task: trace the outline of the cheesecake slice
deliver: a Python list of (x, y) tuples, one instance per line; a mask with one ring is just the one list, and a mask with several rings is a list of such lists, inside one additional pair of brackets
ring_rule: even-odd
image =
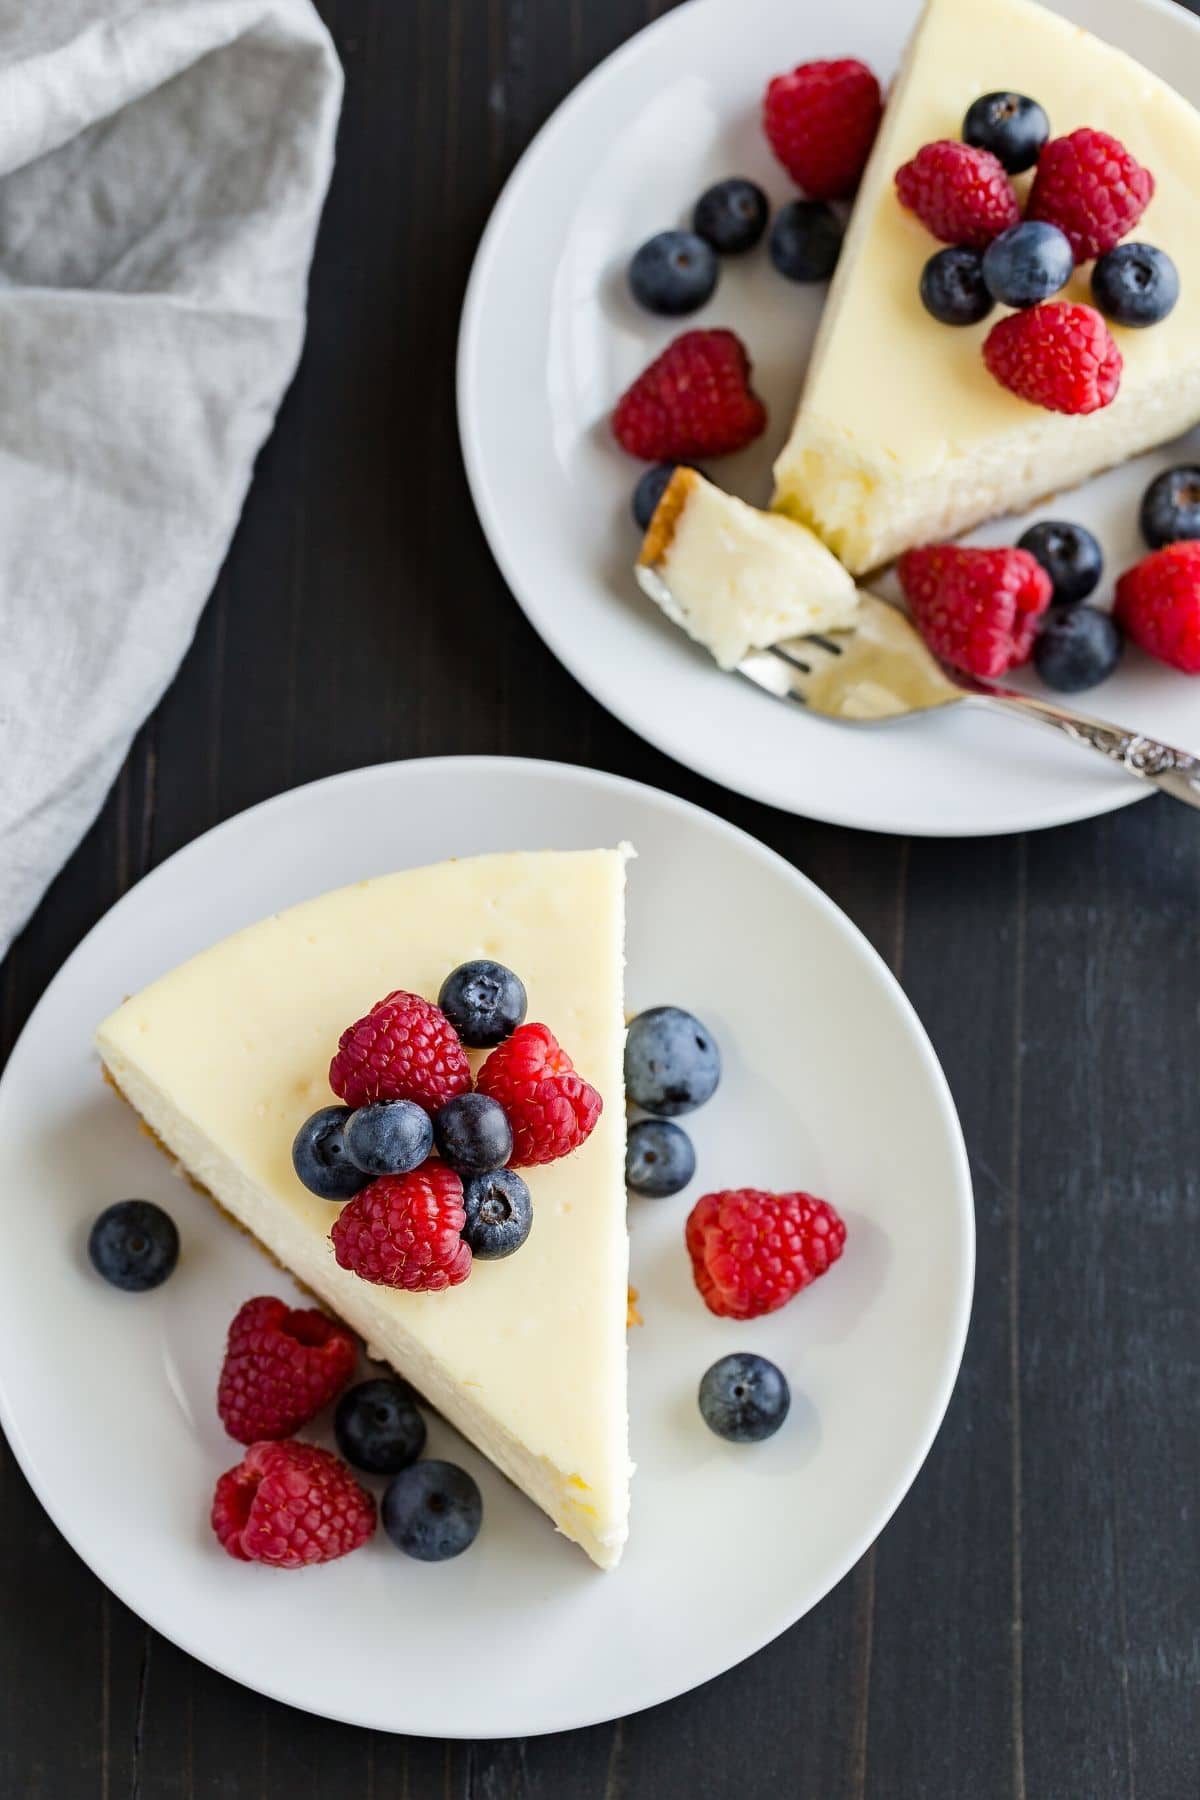
[[(182, 1169), (306, 1288), (362, 1337), (370, 1355), (395, 1367), (604, 1569), (617, 1564), (627, 1533), (630, 1473), (626, 1394), (627, 1245), (623, 1092), (623, 910), (626, 851), (508, 853), (440, 864), (359, 883), (302, 904), (220, 942), (124, 1002), (98, 1030), (97, 1044), (108, 1075)], [(443, 978), (460, 962), (486, 956), (513, 968), (527, 985), (530, 1018), (548, 1023), (605, 1103), (588, 1142), (561, 1162), (524, 1171), (535, 1203), (533, 1231), (519, 1252), (501, 1261), (475, 1261), (469, 1279), (448, 1291), (411, 1294), (376, 1286), (337, 1266), (329, 1235), (338, 1207), (309, 1193), (292, 1172), (291, 1141), (306, 1116), (332, 1102), (327, 1069), (341, 1031), (390, 990), (404, 988), (436, 1000)]]
[(708, 649), (722, 668), (732, 669), (750, 652), (805, 633), (844, 629), (854, 622), (858, 594), (851, 576), (810, 530), (781, 515), (761, 512), (716, 487), (695, 471), (681, 466), (671, 477), (648, 528), (636, 569), (639, 584), (673, 621)]
[[(886, 107), (818, 333), (792, 436), (776, 464), (775, 506), (811, 526), (855, 574), (871, 570), (917, 543), (952, 536), (995, 514), (1016, 511), (1189, 429), (1200, 415), (1200, 113), (1131, 57), (1028, 0), (929, 0)], [(917, 291), (922, 266), (940, 246), (895, 196), (894, 172), (928, 141), (960, 136), (967, 107), (983, 93), (1000, 89), (1027, 93), (1045, 108), (1055, 137), (1088, 125), (1116, 135), (1155, 177), (1156, 192), (1132, 237), (1165, 249), (1180, 270), (1181, 298), (1164, 322), (1143, 330), (1111, 327), (1125, 362), (1120, 391), (1111, 406), (1085, 417), (1054, 414), (1020, 400), (999, 386), (984, 368), (980, 345), (1002, 308), (974, 327), (941, 326), (923, 308)], [(1058, 297), (1090, 302), (1089, 263)], [(1032, 179), (1016, 177), (1022, 197)]]

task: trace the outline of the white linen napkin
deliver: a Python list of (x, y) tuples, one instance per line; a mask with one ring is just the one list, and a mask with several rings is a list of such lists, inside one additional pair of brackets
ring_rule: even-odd
[(0, 0), (0, 958), (98, 811), (138, 728), (175, 673), (228, 546), (259, 450), (299, 358), (312, 244), (332, 165), (342, 75), (329, 37), (308, 0)]

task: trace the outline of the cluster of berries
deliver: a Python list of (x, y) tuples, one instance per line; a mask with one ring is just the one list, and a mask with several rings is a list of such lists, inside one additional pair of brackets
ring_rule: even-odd
[[(349, 1332), (317, 1309), (291, 1309), (277, 1296), (260, 1296), (245, 1302), (231, 1323), (218, 1387), (217, 1410), (229, 1435), (248, 1448), (241, 1462), (218, 1478), (212, 1502), (211, 1523), (221, 1545), (235, 1559), (291, 1569), (332, 1561), (362, 1546), (375, 1534), (377, 1519), (376, 1499), (356, 1478), (351, 1468), (390, 1479), (378, 1509), (386, 1534), (398, 1548), (422, 1561), (440, 1561), (459, 1554), (473, 1542), (481, 1524), (482, 1504), (477, 1483), (459, 1466), (421, 1457), (427, 1430), (411, 1387), (397, 1379), (372, 1379), (348, 1387), (357, 1364), (357, 1345)], [(292, 1436), (337, 1398), (334, 1431), (341, 1456)]]
[[(997, 303), (1016, 309), (991, 327), (983, 344), (984, 363), (997, 381), (1019, 397), (1051, 411), (1086, 415), (1110, 404), (1119, 389), (1123, 360), (1103, 315), (1123, 326), (1142, 328), (1166, 318), (1178, 299), (1180, 277), (1169, 255), (1151, 244), (1121, 242), (1138, 223), (1154, 192), (1154, 178), (1116, 137), (1089, 127), (1052, 139), (1047, 114), (1035, 100), (1009, 91), (982, 95), (966, 112), (961, 139), (944, 139), (923, 146), (894, 176), (899, 199), (947, 248), (930, 257), (921, 275), (920, 294), (926, 309), (942, 323), (961, 327), (983, 321)], [(1093, 261), (1090, 305), (1056, 299), (1080, 265)], [(1034, 169), (1024, 209), (1012, 178)]]
[[(343, 1032), (330, 1068), (330, 1086), (343, 1104), (322, 1108), (302, 1124), (293, 1145), (293, 1168), (310, 1192), (345, 1204), (330, 1232), (338, 1264), (372, 1283), (412, 1291), (439, 1291), (468, 1279), (474, 1258), (497, 1259), (518, 1251), (529, 1235), (533, 1217), (530, 1191), (517, 1170), (558, 1160), (587, 1141), (604, 1104), (545, 1025), (526, 1022), (525, 986), (513, 972), (487, 959), (459, 965), (444, 981), (437, 1005), (404, 990), (391, 993)], [(467, 1048), (491, 1051), (473, 1079)]]
[[(763, 103), (763, 127), (772, 150), (804, 195), (778, 208), (767, 239), (771, 259), (778, 272), (802, 284), (825, 281), (833, 274), (841, 249), (844, 221), (829, 203), (850, 198), (857, 188), (882, 116), (881, 87), (871, 70), (854, 58), (808, 62), (770, 81)], [(674, 464), (738, 452), (762, 434), (768, 421), (765, 406), (751, 386), (752, 363), (740, 338), (728, 329), (691, 330), (674, 339), (622, 395), (613, 417), (614, 436), (631, 455), (668, 468), (649, 471), (635, 498), (635, 516), (644, 530)], [(635, 300), (655, 313), (678, 316), (702, 306), (716, 289), (722, 255), (743, 254), (758, 244), (767, 228), (770, 204), (760, 186), (736, 176), (707, 189), (695, 205), (691, 230), (659, 232), (639, 248), (629, 266), (629, 281)]]
[(1084, 603), (1098, 586), (1104, 568), (1100, 546), (1088, 530), (1070, 521), (1043, 520), (1026, 530), (1015, 548), (983, 548), (946, 544), (920, 546), (901, 557), (897, 571), (911, 615), (930, 648), (943, 662), (981, 679), (995, 679), (1032, 658), (1044, 683), (1060, 692), (1080, 692), (1095, 686), (1116, 669), (1126, 636), (1153, 657), (1185, 673), (1200, 674), (1200, 466), (1180, 465), (1160, 472), (1147, 489), (1140, 508), (1141, 531), (1151, 551), (1117, 579), (1112, 613)]

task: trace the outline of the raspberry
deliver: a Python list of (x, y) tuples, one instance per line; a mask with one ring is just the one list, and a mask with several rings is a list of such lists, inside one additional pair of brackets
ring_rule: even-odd
[(696, 1285), (709, 1310), (719, 1316), (748, 1319), (779, 1309), (841, 1256), (847, 1231), (842, 1220), (829, 1203), (802, 1192), (777, 1195), (748, 1188), (704, 1195), (693, 1209), (686, 1224), (686, 1239)]
[(1200, 674), (1200, 541), (1177, 541), (1150, 554), (1120, 577), (1116, 585), (1115, 616), (1131, 638), (1148, 654), (1188, 674)]
[(477, 1089), (499, 1102), (506, 1110), (515, 1144), (509, 1165), (517, 1168), (549, 1163), (571, 1153), (586, 1141), (602, 1111), (603, 1101), (599, 1093), (575, 1072), (573, 1062), (544, 1024), (531, 1023), (520, 1026), (511, 1038), (494, 1050), (478, 1072)]
[(470, 1090), (471, 1076), (466, 1052), (454, 1029), (440, 1009), (419, 996), (398, 990), (376, 1003), (366, 1015), (343, 1032), (328, 1075), (332, 1089), (347, 1105), (356, 1108), (377, 1100), (411, 1100), (433, 1113), (448, 1100)]
[(292, 1441), (254, 1443), (239, 1465), (223, 1474), (216, 1484), (211, 1513), (212, 1528), (228, 1554), (238, 1560), (259, 1562), (287, 1569), (331, 1561), (361, 1546), (372, 1536), (377, 1522), (373, 1498), (353, 1478), (348, 1468), (330, 1452), (309, 1444)]
[(453, 1170), (433, 1159), (406, 1175), (379, 1177), (344, 1207), (331, 1232), (337, 1263), (373, 1284), (410, 1291), (440, 1291), (465, 1281), (471, 1272), (472, 1252), (460, 1235), (466, 1222), (461, 1179)]
[(1119, 140), (1102, 131), (1084, 127), (1064, 137), (1051, 140), (1042, 148), (1026, 211), (1029, 218), (1053, 223), (1067, 235), (1077, 263), (1100, 256), (1114, 247), (1138, 223), (1156, 188), (1153, 174), (1137, 162)]
[(998, 158), (990, 152), (952, 140), (940, 140), (920, 148), (915, 157), (896, 171), (895, 182), (899, 201), (914, 213), (934, 236), (948, 244), (985, 248), (997, 234), (1019, 222), (1021, 209), (1012, 183)]
[(765, 133), (775, 156), (809, 198), (821, 200), (850, 197), (858, 186), (880, 122), (883, 105), (879, 82), (868, 67), (856, 59), (808, 62), (770, 81), (765, 95), (763, 118)]
[(992, 326), (983, 344), (984, 363), (996, 380), (1018, 397), (1051, 411), (1079, 415), (1091, 413), (1111, 404), (1119, 388), (1124, 361), (1102, 316), (1092, 307), (1070, 302), (1051, 302), (1007, 315)]
[(1017, 549), (985, 549), (937, 544), (913, 549), (900, 558), (898, 575), (913, 618), (928, 646), (944, 662), (975, 676), (990, 680), (1025, 662), (1031, 653), (1039, 619), (1049, 605), (1054, 587), (1048, 574), (1028, 551)]
[(244, 1444), (288, 1437), (344, 1389), (354, 1371), (357, 1355), (355, 1340), (347, 1330), (316, 1309), (290, 1310), (284, 1301), (271, 1295), (247, 1300), (231, 1323), (217, 1394), (217, 1411), (229, 1435)]
[(765, 406), (750, 386), (751, 364), (742, 342), (730, 330), (691, 330), (675, 338), (632, 384), (617, 404), (612, 423), (616, 439), (628, 453), (651, 462), (693, 461), (739, 450), (763, 433), (767, 418)]

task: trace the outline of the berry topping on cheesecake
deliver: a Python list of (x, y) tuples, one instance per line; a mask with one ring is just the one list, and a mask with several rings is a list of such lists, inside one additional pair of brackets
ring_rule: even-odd
[(224, 1473), (216, 1484), (210, 1520), (220, 1543), (232, 1558), (291, 1569), (332, 1561), (360, 1547), (370, 1539), (376, 1528), (375, 1502), (340, 1460), (324, 1449), (300, 1442), (255, 1443), (238, 1466)]
[(368, 1013), (342, 1033), (329, 1073), (330, 1087), (345, 1103), (356, 1108), (377, 1100), (411, 1100), (433, 1113), (451, 1098), (470, 1090), (471, 1074), (465, 1050), (451, 1023), (438, 1007), (415, 994), (397, 990), (375, 1004)]
[(506, 1043), (494, 1050), (477, 1074), (477, 1090), (500, 1104), (507, 1115), (513, 1134), (512, 1167), (520, 1168), (553, 1162), (579, 1148), (591, 1134), (604, 1106), (601, 1095), (575, 1071), (573, 1062), (547, 1026), (536, 1022), (521, 1026)]
[(1124, 359), (1101, 316), (1093, 307), (1069, 302), (1054, 302), (1010, 314), (992, 325), (982, 349), (988, 371), (1003, 386), (1018, 397), (1053, 412), (1086, 416), (1111, 404), (1119, 390)]
[(461, 1234), (466, 1221), (461, 1176), (444, 1164), (433, 1159), (409, 1175), (380, 1177), (346, 1205), (331, 1231), (337, 1265), (376, 1285), (413, 1292), (438, 1292), (463, 1283), (471, 1273), (472, 1255)]
[(276, 1296), (262, 1296), (246, 1301), (231, 1322), (217, 1393), (217, 1410), (228, 1434), (243, 1444), (288, 1437), (340, 1393), (353, 1374), (358, 1353), (352, 1335), (317, 1309), (291, 1309)]
[(1051, 602), (1052, 579), (1029, 552), (1018, 549), (987, 549), (950, 545), (928, 545), (907, 552), (899, 561), (898, 575), (913, 621), (934, 654), (947, 664), (982, 679), (994, 679), (1028, 660), (1039, 620)]
[(1154, 178), (1115, 136), (1103, 131), (1084, 127), (1046, 144), (1040, 154), (1027, 208), (1027, 217), (1057, 225), (1068, 237), (1076, 262), (1088, 261), (1109, 251), (1136, 226), (1155, 192)]
[(770, 146), (783, 167), (810, 199), (848, 198), (856, 191), (875, 138), (883, 108), (880, 86), (872, 71), (858, 59), (813, 60), (771, 80), (764, 99), (764, 128)]
[(651, 462), (683, 462), (737, 452), (762, 434), (768, 421), (764, 404), (750, 386), (751, 363), (743, 344), (731, 330), (691, 330), (678, 337), (643, 371), (619, 400), (612, 422), (616, 439), (628, 453)]
[(901, 204), (913, 212), (935, 237), (950, 245), (962, 244), (983, 249), (997, 236), (1020, 221), (1020, 207), (1015, 190), (1002, 164), (992, 153), (946, 138), (926, 145), (895, 173), (896, 191)]

